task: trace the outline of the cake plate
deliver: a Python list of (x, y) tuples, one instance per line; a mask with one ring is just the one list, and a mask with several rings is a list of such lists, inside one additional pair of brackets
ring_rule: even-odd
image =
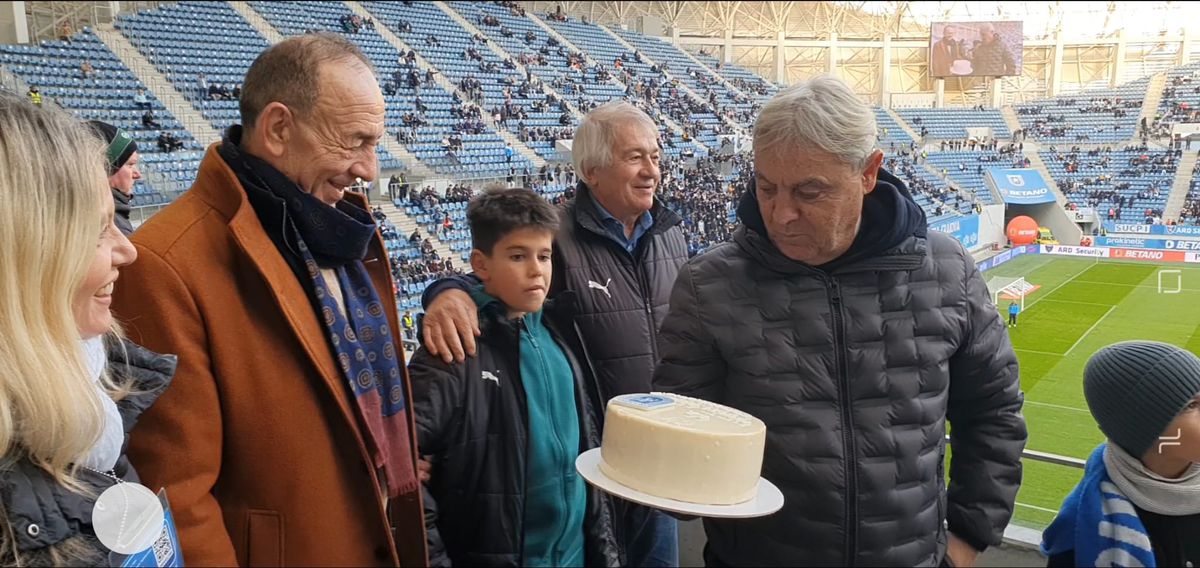
[(578, 457), (575, 463), (577, 470), (587, 482), (606, 492), (630, 501), (658, 509), (692, 516), (722, 518), (748, 518), (766, 516), (774, 513), (780, 509), (784, 502), (784, 497), (776, 486), (764, 478), (759, 478), (756, 496), (746, 502), (730, 505), (706, 505), (658, 497), (633, 489), (610, 478), (600, 469), (601, 453), (600, 447), (585, 452)]

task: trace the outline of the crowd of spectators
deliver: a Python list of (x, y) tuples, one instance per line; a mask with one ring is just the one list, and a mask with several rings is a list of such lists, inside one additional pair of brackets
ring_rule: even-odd
[(560, 140), (571, 140), (574, 136), (574, 128), (570, 127), (536, 127), (531, 129), (523, 125), (519, 128), (518, 139), (522, 142), (547, 142), (554, 143)]
[(933, 182), (928, 176), (918, 173), (918, 168), (923, 168), (925, 158), (914, 150), (907, 148), (901, 148), (899, 152), (885, 158), (884, 167), (905, 182), (911, 194), (915, 196), (924, 196), (932, 202), (932, 214), (937, 217), (950, 213), (960, 211), (965, 200), (974, 203), (974, 196), (964, 198), (963, 193), (957, 191), (947, 184)]
[(1161, 97), (1161, 102), (1166, 105), (1166, 110), (1158, 109), (1152, 123), (1148, 125), (1147, 120), (1143, 118), (1140, 125), (1143, 136), (1147, 135), (1156, 138), (1169, 137), (1172, 125), (1178, 123), (1190, 123), (1200, 121), (1200, 110), (1185, 100), (1180, 99), (1185, 95), (1194, 95), (1190, 98), (1196, 99), (1195, 95), (1200, 94), (1200, 85), (1193, 85), (1195, 77), (1189, 75), (1172, 77), (1169, 85), (1164, 87)]
[[(1087, 142), (1093, 134), (1097, 134), (1105, 131), (1107, 127), (1103, 125), (1097, 125), (1093, 132), (1076, 131), (1075, 126), (1067, 122), (1066, 117), (1061, 113), (1069, 111), (1065, 107), (1075, 107), (1080, 114), (1102, 114), (1117, 118), (1127, 117), (1131, 111), (1137, 113), (1142, 105), (1142, 100), (1131, 100), (1118, 97), (1095, 97), (1086, 100), (1082, 105), (1077, 98), (1060, 98), (1042, 105), (1016, 108), (1017, 114), (1035, 116), (1033, 130), (1035, 137), (1065, 137), (1072, 133), (1076, 142)], [(1115, 121), (1112, 125), (1113, 132), (1119, 130), (1121, 125)]]
[(387, 241), (403, 241), (420, 252), (420, 257), (412, 258), (398, 250), (389, 253), (393, 276), (400, 290), (404, 290), (411, 284), (418, 284), (456, 274), (461, 274), (461, 270), (457, 269), (451, 259), (442, 259), (435, 249), (429, 237), (423, 237), (419, 228), (409, 235), (402, 235), (399, 230), (386, 216), (382, 209), (375, 207), (371, 212), (378, 225), (381, 235)]
[[(1121, 152), (1140, 152), (1137, 156), (1130, 158), (1116, 175), (1105, 173), (1079, 178), (1058, 180), (1058, 185), (1071, 206), (1099, 207), (1104, 203), (1108, 208), (1098, 211), (1107, 220), (1121, 220), (1123, 212), (1134, 207), (1136, 200), (1161, 199), (1170, 188), (1170, 176), (1175, 172), (1181, 152), (1176, 150), (1156, 151), (1144, 146), (1126, 146)], [(1068, 173), (1093, 170), (1111, 171), (1114, 148), (1108, 147), (1085, 150), (1075, 146), (1063, 153), (1051, 145), (1050, 152), (1052, 160), (1062, 163)], [(1163, 209), (1151, 207), (1141, 211), (1145, 224), (1162, 224)], [(1156, 176), (1157, 179), (1135, 193), (1131, 192), (1133, 181), (1144, 176)]]
[(693, 167), (685, 167), (682, 160), (664, 159), (660, 165), (663, 173), (659, 196), (668, 207), (681, 214), (684, 219), (684, 234), (687, 241), (689, 256), (693, 256), (713, 246), (729, 240), (736, 225), (733, 213), (738, 201), (749, 186), (753, 172), (748, 155), (740, 155), (699, 158)]
[(339, 25), (343, 33), (352, 34), (358, 34), (363, 28), (372, 29), (376, 28), (373, 19), (367, 17), (363, 17), (356, 14), (348, 14), (339, 17)]

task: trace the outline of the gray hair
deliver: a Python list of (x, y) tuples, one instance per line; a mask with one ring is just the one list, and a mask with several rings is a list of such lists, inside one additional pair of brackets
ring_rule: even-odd
[(876, 148), (876, 117), (871, 107), (861, 101), (845, 83), (829, 75), (821, 75), (782, 90), (761, 109), (753, 131), (755, 152), (792, 152), (802, 148), (815, 148), (833, 155), (843, 162), (857, 168), (864, 166)]
[(611, 101), (595, 108), (586, 115), (575, 133), (572, 150), (572, 162), (576, 173), (585, 181), (586, 170), (593, 167), (605, 167), (611, 164), (613, 157), (612, 149), (616, 140), (616, 132), (621, 125), (630, 124), (640, 126), (654, 133), (658, 137), (658, 127), (647, 114), (630, 103), (623, 101)]

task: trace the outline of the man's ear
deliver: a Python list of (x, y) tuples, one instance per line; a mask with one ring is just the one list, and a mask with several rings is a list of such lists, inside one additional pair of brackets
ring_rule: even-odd
[(876, 185), (878, 174), (883, 162), (883, 154), (881, 150), (875, 150), (867, 159), (865, 168), (862, 173), (863, 194), (866, 195), (872, 192)]
[(479, 249), (472, 249), (470, 256), (470, 264), (475, 275), (479, 277), (482, 282), (487, 283), (490, 278), (490, 258)]
[(259, 153), (262, 158), (281, 158), (285, 153), (290, 141), (296, 135), (293, 111), (281, 102), (271, 102), (260, 112), (250, 133), (250, 141), (254, 149)]

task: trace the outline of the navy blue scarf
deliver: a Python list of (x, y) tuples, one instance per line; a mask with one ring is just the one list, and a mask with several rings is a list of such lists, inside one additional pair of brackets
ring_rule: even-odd
[[(221, 147), (221, 155), (236, 173), (248, 192), (265, 190), (287, 206), (282, 218), (282, 239), (275, 242), (285, 256), (291, 252), (302, 264), (312, 298), (343, 376), (347, 380), (374, 446), (375, 468), (384, 472), (389, 496), (394, 497), (417, 489), (417, 478), (411, 454), (402, 354), (397, 352), (383, 303), (374, 287), (363, 261), (376, 228), (370, 213), (344, 200), (332, 207), (309, 194), (264, 161), (240, 151), (235, 142), (241, 132), (233, 127)], [(333, 269), (342, 293), (343, 312), (321, 272), (322, 268)]]

